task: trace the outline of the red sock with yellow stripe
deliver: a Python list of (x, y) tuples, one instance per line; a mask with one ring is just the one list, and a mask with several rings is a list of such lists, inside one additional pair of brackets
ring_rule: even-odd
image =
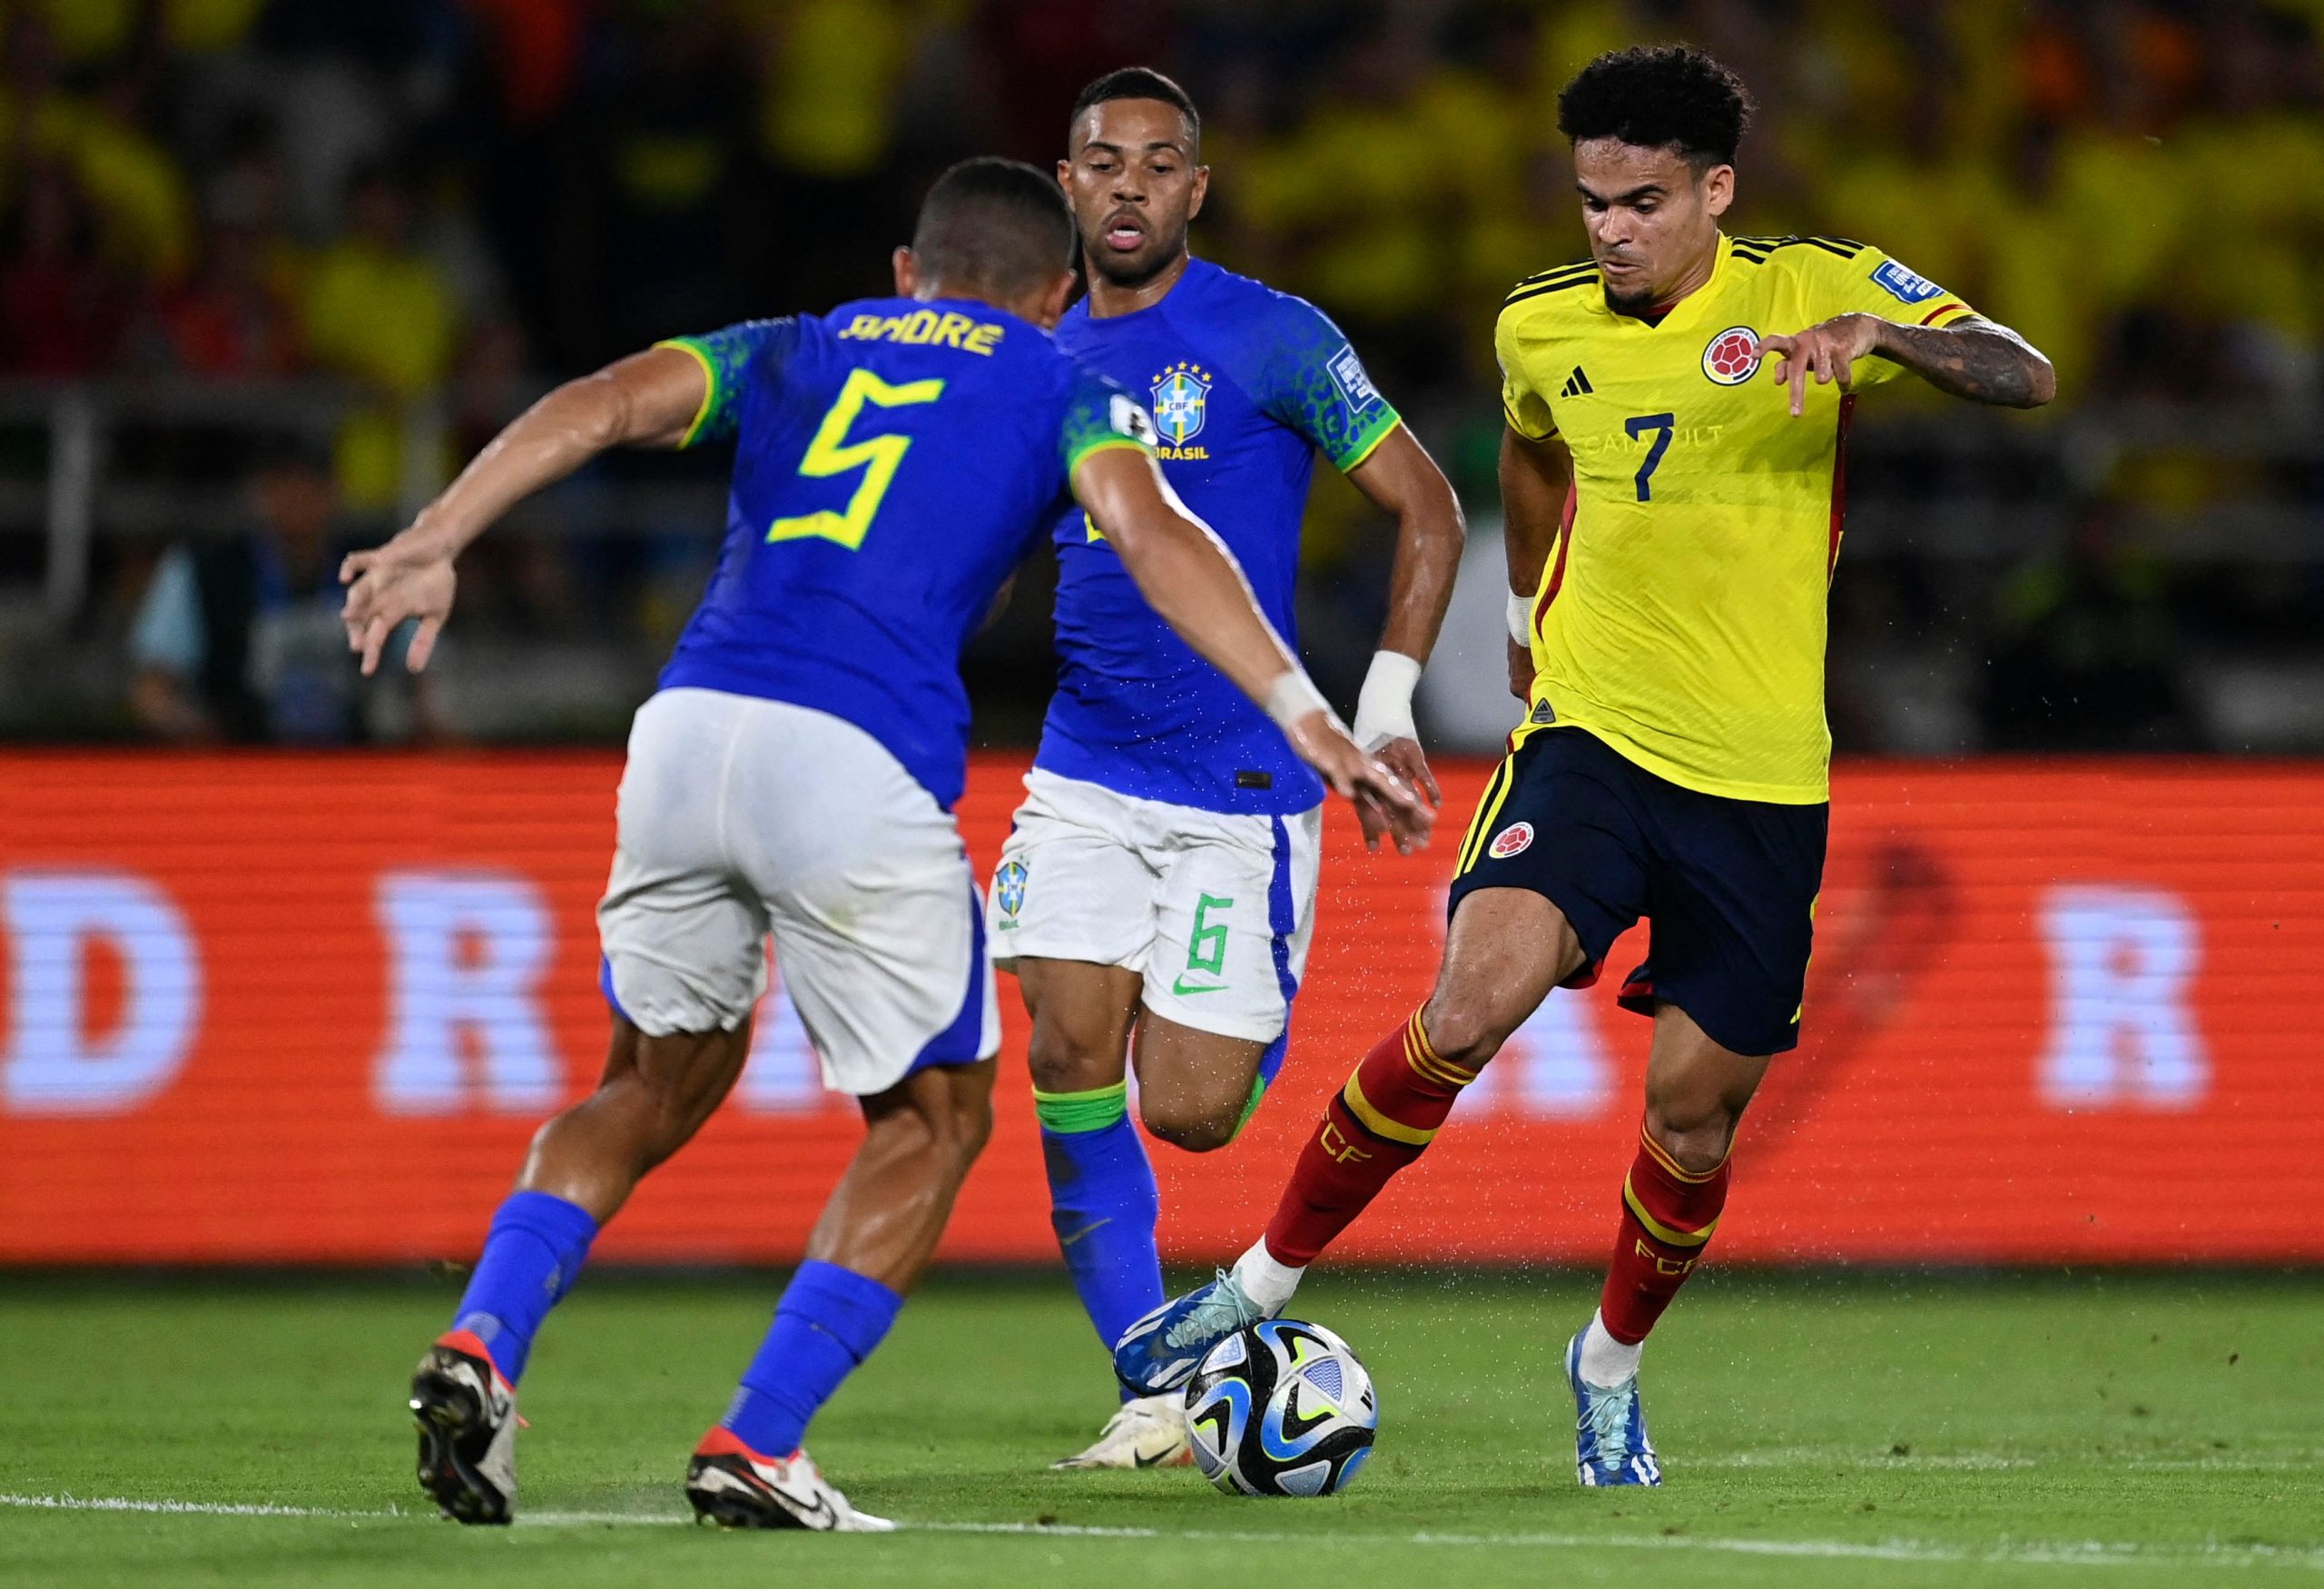
[(1455, 1099), (1477, 1074), (1436, 1055), (1416, 1014), (1367, 1053), (1327, 1107), (1318, 1130), (1304, 1149), (1265, 1235), (1266, 1252), (1281, 1264), (1300, 1268), (1312, 1261), (1373, 1199), (1396, 1171), (1415, 1160), (1446, 1120)]
[(1731, 1158), (1700, 1174), (1686, 1170), (1641, 1127), (1640, 1149), (1624, 1184), (1622, 1214), (1612, 1261), (1601, 1296), (1600, 1314), (1608, 1335), (1627, 1346), (1641, 1342), (1694, 1268), (1718, 1223), (1728, 1189)]

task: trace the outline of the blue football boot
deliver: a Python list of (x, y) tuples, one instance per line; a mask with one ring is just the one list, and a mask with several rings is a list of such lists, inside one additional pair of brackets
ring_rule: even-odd
[(1138, 1397), (1149, 1397), (1181, 1388), (1190, 1378), (1201, 1360), (1216, 1343), (1270, 1317), (1246, 1296), (1236, 1277), (1221, 1268), (1212, 1283), (1162, 1305), (1134, 1323), (1114, 1346), (1114, 1365), (1118, 1380)]
[(1659, 1461), (1649, 1437), (1634, 1376), (1617, 1387), (1603, 1388), (1584, 1383), (1579, 1367), (1584, 1331), (1571, 1337), (1565, 1355), (1565, 1368), (1577, 1407), (1576, 1446), (1579, 1482), (1585, 1487), (1635, 1485), (1656, 1486), (1662, 1483)]

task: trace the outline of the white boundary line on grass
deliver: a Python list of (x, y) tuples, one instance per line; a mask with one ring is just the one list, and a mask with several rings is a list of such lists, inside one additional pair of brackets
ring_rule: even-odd
[[(2324, 1550), (2252, 1544), (2156, 1547), (2102, 1543), (2004, 1545), (1987, 1550), (1903, 1540), (1878, 1543), (1718, 1536), (1521, 1533), (1490, 1535), (1428, 1531), (1304, 1533), (1013, 1523), (934, 1521), (902, 1524), (906, 1531), (1037, 1537), (1165, 1540), (1236, 1544), (1310, 1544), (1320, 1538), (1346, 1543), (1470, 1549), (1622, 1549), (1696, 1552), (1775, 1557), (1927, 1563), (2156, 1567), (2278, 1565), (2324, 1571)], [(0, 1492), (0, 1509), (375, 1522), (425, 1517), (423, 1510), (320, 1508), (260, 1503), (232, 1503)], [(545, 1511), (519, 1514), (518, 1524), (535, 1527), (685, 1525), (693, 1520), (676, 1515), (590, 1511)]]

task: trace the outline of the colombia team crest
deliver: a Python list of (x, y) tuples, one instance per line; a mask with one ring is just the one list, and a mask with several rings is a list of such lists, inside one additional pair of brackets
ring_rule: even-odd
[(1521, 854), (1531, 844), (1534, 835), (1533, 826), (1528, 822), (1520, 821), (1502, 829), (1491, 843), (1488, 853), (1492, 859), (1507, 859)]
[(1733, 326), (1716, 334), (1706, 347), (1702, 360), (1704, 372), (1710, 380), (1723, 386), (1736, 386), (1748, 380), (1756, 372), (1761, 361), (1755, 350), (1758, 340), (1758, 333), (1748, 326)]
[(1207, 370), (1183, 360), (1157, 377), (1152, 389), (1152, 417), (1163, 440), (1172, 447), (1183, 447), (1202, 431), (1206, 419), (1206, 402), (1213, 380)]

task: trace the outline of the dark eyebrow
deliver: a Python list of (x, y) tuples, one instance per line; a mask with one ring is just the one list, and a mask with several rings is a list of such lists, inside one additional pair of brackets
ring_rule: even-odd
[[(1184, 143), (1178, 140), (1161, 140), (1147, 143), (1143, 148), (1147, 153), (1161, 152), (1186, 155)], [(1104, 140), (1092, 139), (1082, 144), (1082, 153), (1086, 153), (1092, 150), (1100, 150), (1118, 155), (1124, 153), (1122, 146)]]
[(1648, 183), (1608, 198), (1595, 192), (1584, 183), (1577, 182), (1576, 188), (1584, 197), (1607, 205), (1632, 203), (1644, 198), (1667, 195), (1668, 189), (1659, 183)]

